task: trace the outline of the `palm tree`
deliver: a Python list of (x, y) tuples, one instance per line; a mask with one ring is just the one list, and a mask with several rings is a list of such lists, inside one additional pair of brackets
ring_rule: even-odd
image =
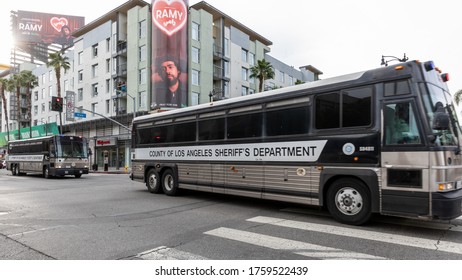
[(26, 89), (27, 115), (29, 120), (30, 136), (28, 137), (32, 138), (32, 127), (31, 106), (31, 89), (32, 89), (38, 86), (38, 78), (30, 71), (21, 71), (20, 74), (23, 82)]
[(7, 133), (7, 139), (9, 143), (9, 123), (7, 107), (7, 102), (5, 94), (5, 91), (8, 87), (8, 80), (4, 78), (0, 78), (0, 94), (3, 104), (4, 113), (5, 117)]
[(21, 88), (23, 85), (23, 81), (20, 74), (14, 74), (10, 79), (10, 81), (8, 85), (8, 90), (11, 92), (16, 92), (16, 99), (17, 115), (16, 115), (18, 126), (18, 139), (21, 139), (21, 135), (20, 131), (21, 127), (21, 108), (20, 104), (21, 98)]
[[(64, 56), (63, 57), (63, 52), (59, 51), (58, 52), (49, 54), (47, 65), (49, 67), (53, 67), (55, 71), (56, 76), (57, 88), (57, 97), (61, 97), (61, 86), (60, 82), (61, 76), (61, 69), (64, 69), (64, 74), (69, 68), (70, 70), (70, 65), (69, 58)], [(60, 130), (61, 132), (62, 122), (62, 112), (59, 112), (60, 124)]]
[(458, 105), (459, 103), (462, 99), (462, 89), (460, 90), (459, 90), (455, 93), (454, 98), (455, 101)]
[(265, 80), (274, 78), (275, 74), (274, 70), (270, 62), (269, 62), (264, 59), (262, 60), (258, 60), (256, 65), (250, 68), (251, 72), (250, 78), (258, 78), (259, 82), (259, 92), (263, 92), (263, 87)]

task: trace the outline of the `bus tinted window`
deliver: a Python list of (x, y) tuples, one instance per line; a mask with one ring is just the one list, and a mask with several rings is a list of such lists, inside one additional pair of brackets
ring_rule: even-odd
[(342, 113), (342, 127), (346, 127), (365, 126), (371, 124), (371, 120), (372, 92), (371, 88), (357, 88), (359, 89), (354, 89), (343, 92), (342, 97), (343, 97), (342, 104), (343, 108)]
[(188, 142), (195, 141), (196, 139), (196, 122), (189, 122), (187, 123), (183, 123), (174, 125), (173, 129), (174, 133), (173, 132), (173, 137), (170, 142)]
[(328, 94), (319, 95), (316, 99), (316, 125), (315, 123), (317, 129), (321, 129), (338, 128), (340, 127), (340, 95), (337, 93), (332, 93)]
[(291, 135), (308, 133), (309, 117), (309, 113), (308, 106), (303, 107), (282, 109), (271, 111), (266, 112), (266, 132), (267, 136)]
[(219, 119), (215, 119), (203, 120), (199, 121), (199, 140), (203, 141), (208, 140), (219, 140), (224, 139), (225, 131), (225, 122), (224, 118), (217, 118)]
[(228, 129), (227, 133), (228, 135), (228, 139), (244, 138), (259, 137), (262, 135), (262, 113), (256, 113), (254, 114), (247, 114), (235, 116), (228, 117), (227, 120)]

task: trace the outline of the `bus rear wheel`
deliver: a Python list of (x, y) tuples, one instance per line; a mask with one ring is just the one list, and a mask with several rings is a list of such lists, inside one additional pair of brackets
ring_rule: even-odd
[(153, 169), (148, 170), (148, 174), (146, 180), (146, 185), (149, 192), (154, 193), (161, 193), (162, 190), (161, 185), (161, 180), (160, 180), (158, 172)]
[(173, 170), (169, 169), (168, 169), (163, 173), (162, 180), (162, 187), (163, 191), (166, 195), (173, 196), (177, 195), (179, 191), (178, 186), (178, 181)]
[(17, 164), (13, 164), (12, 167), (11, 171), (13, 176), (16, 176), (18, 173), (18, 168)]
[(359, 180), (352, 178), (344, 178), (336, 181), (330, 186), (327, 192), (327, 207), (331, 215), (339, 222), (352, 225), (360, 225), (365, 223), (371, 218), (371, 201), (369, 192), (365, 184)]

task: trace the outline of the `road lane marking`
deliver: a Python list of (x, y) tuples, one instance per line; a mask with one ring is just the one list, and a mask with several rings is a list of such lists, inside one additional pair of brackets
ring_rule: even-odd
[(344, 250), (335, 248), (322, 246), (293, 240), (270, 236), (256, 233), (222, 227), (205, 232), (205, 234), (228, 239), (272, 249), (288, 251), (291, 253), (319, 259), (337, 260), (341, 259), (344, 260), (355, 259), (353, 260), (364, 259), (368, 260), (375, 259), (384, 259), (384, 258), (376, 256), (354, 252)]
[(445, 241), (405, 236), (401, 235), (378, 232), (335, 226), (326, 225), (304, 222), (260, 216), (246, 220), (248, 221), (257, 223), (266, 224), (309, 231), (325, 233), (342, 236), (389, 243), (394, 244), (420, 248), (440, 251), (458, 254), (462, 254), (462, 243), (457, 243)]

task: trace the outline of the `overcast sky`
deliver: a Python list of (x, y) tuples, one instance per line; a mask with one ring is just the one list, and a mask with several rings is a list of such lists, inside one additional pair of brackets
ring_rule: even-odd
[[(323, 72), (321, 79), (379, 67), (382, 55), (402, 57), (404, 53), (411, 59), (417, 59), (422, 61), (433, 60), (443, 71), (450, 74), (449, 88), (453, 93), (462, 88), (462, 1), (458, 0), (439, 1), (431, 0), (410, 1), (402, 0), (377, 1), (373, 0), (295, 0), (291, 1), (269, 0), (206, 0), (210, 4), (273, 42), (270, 55), (296, 68), (310, 64)], [(20, 10), (84, 16), (87, 24), (125, 2), (125, 0), (104, 0), (92, 1), (91, 7), (79, 1), (38, 0), (2, 0), (2, 8), (0, 14), (1, 37), (0, 50), (0, 63), (8, 63), (10, 30), (9, 10)], [(191, 6), (199, 0), (189, 0)]]

